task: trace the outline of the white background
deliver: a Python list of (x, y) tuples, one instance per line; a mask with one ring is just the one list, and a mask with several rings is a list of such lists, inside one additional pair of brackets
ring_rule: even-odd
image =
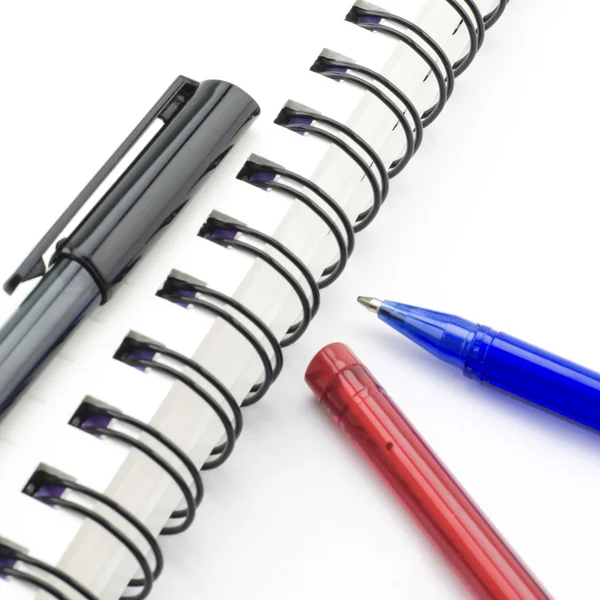
[[(152, 592), (154, 600), (225, 599), (384, 598), (450, 600), (468, 597), (462, 586), (393, 497), (311, 397), (302, 379), (305, 366), (319, 348), (332, 341), (345, 341), (363, 359), (457, 477), (555, 597), (562, 600), (597, 599), (597, 541), (600, 536), (600, 436), (471, 382), (401, 339), (354, 303), (357, 294), (374, 295), (455, 313), (485, 323), (600, 370), (597, 341), (599, 195), (597, 189), (599, 118), (597, 108), (597, 9), (586, 3), (512, 1), (500, 22), (491, 31), (474, 65), (457, 80), (457, 90), (441, 118), (426, 132), (424, 145), (404, 174), (396, 180), (380, 218), (357, 238), (356, 254), (338, 283), (323, 293), (321, 311), (306, 336), (286, 353), (286, 369), (263, 402), (245, 413), (245, 431), (229, 464), (205, 475), (207, 495), (195, 527), (181, 537), (163, 540), (168, 568)], [(0, 11), (0, 112), (3, 121), (0, 142), (0, 274), (3, 279), (176, 75), (229, 78), (246, 87), (269, 112), (269, 101), (293, 74), (284, 72), (286, 52), (299, 52), (305, 36), (325, 35), (319, 2), (286, 3), (269, 0), (221, 3), (179, 2), (52, 2), (4, 3)], [(411, 17), (418, 2), (389, 1), (388, 8)], [(338, 10), (341, 18), (351, 3), (327, 2), (327, 11)], [(15, 302), (1, 298), (0, 316), (7, 316)]]

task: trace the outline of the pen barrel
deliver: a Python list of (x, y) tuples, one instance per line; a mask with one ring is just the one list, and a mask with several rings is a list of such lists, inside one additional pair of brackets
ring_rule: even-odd
[(89, 309), (100, 302), (100, 292), (97, 285), (86, 269), (77, 263), (69, 261), (62, 261), (44, 276), (42, 280), (18, 308), (0, 330), (0, 413), (7, 409), (30, 378), (35, 370), (59, 345)]
[(106, 298), (112, 285), (121, 280), (140, 257), (147, 245), (162, 228), (171, 221), (197, 191), (199, 184), (221, 161), (245, 127), (259, 112), (259, 107), (253, 99), (239, 87), (223, 81), (213, 80), (198, 83), (186, 81), (159, 117), (165, 124), (69, 237), (61, 243), (55, 258), (71, 258), (84, 265), (96, 279)]
[(600, 374), (506, 334), (481, 327), (471, 344), (463, 372), (466, 376), (518, 396), (587, 426), (600, 430)]
[(443, 554), (476, 598), (483, 600), (540, 600), (550, 598), (429, 447), (364, 366), (354, 365), (343, 369), (321, 397), (321, 401), (419, 524), (422, 529)]

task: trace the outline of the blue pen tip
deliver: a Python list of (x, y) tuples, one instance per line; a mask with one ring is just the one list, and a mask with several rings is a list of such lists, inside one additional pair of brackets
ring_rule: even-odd
[(367, 308), (370, 312), (377, 313), (382, 305), (382, 301), (378, 299), (370, 297), (360, 296), (357, 299), (358, 303)]
[(464, 368), (465, 354), (478, 328), (476, 324), (452, 315), (387, 300), (382, 303), (378, 313), (378, 318), (429, 352), (441, 359), (460, 368)]

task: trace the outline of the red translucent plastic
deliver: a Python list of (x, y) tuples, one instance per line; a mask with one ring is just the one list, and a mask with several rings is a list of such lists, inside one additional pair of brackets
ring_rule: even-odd
[(551, 598), (465, 492), (358, 358), (344, 344), (331, 344), (320, 351), (311, 362), (306, 373), (306, 380), (321, 402), (383, 478), (430, 539), (439, 549), (475, 597), (484, 600), (547, 600)]

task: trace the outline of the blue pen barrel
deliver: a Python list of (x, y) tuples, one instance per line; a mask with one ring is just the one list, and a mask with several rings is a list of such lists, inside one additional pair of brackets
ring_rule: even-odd
[(600, 374), (506, 334), (481, 326), (468, 348), (463, 372), (466, 376), (509, 392), (600, 431)]
[(453, 315), (385, 300), (378, 309), (378, 317), (403, 335), (443, 361), (462, 369), (465, 376), (504, 390), (585, 425), (600, 431), (600, 374), (508, 335)]

